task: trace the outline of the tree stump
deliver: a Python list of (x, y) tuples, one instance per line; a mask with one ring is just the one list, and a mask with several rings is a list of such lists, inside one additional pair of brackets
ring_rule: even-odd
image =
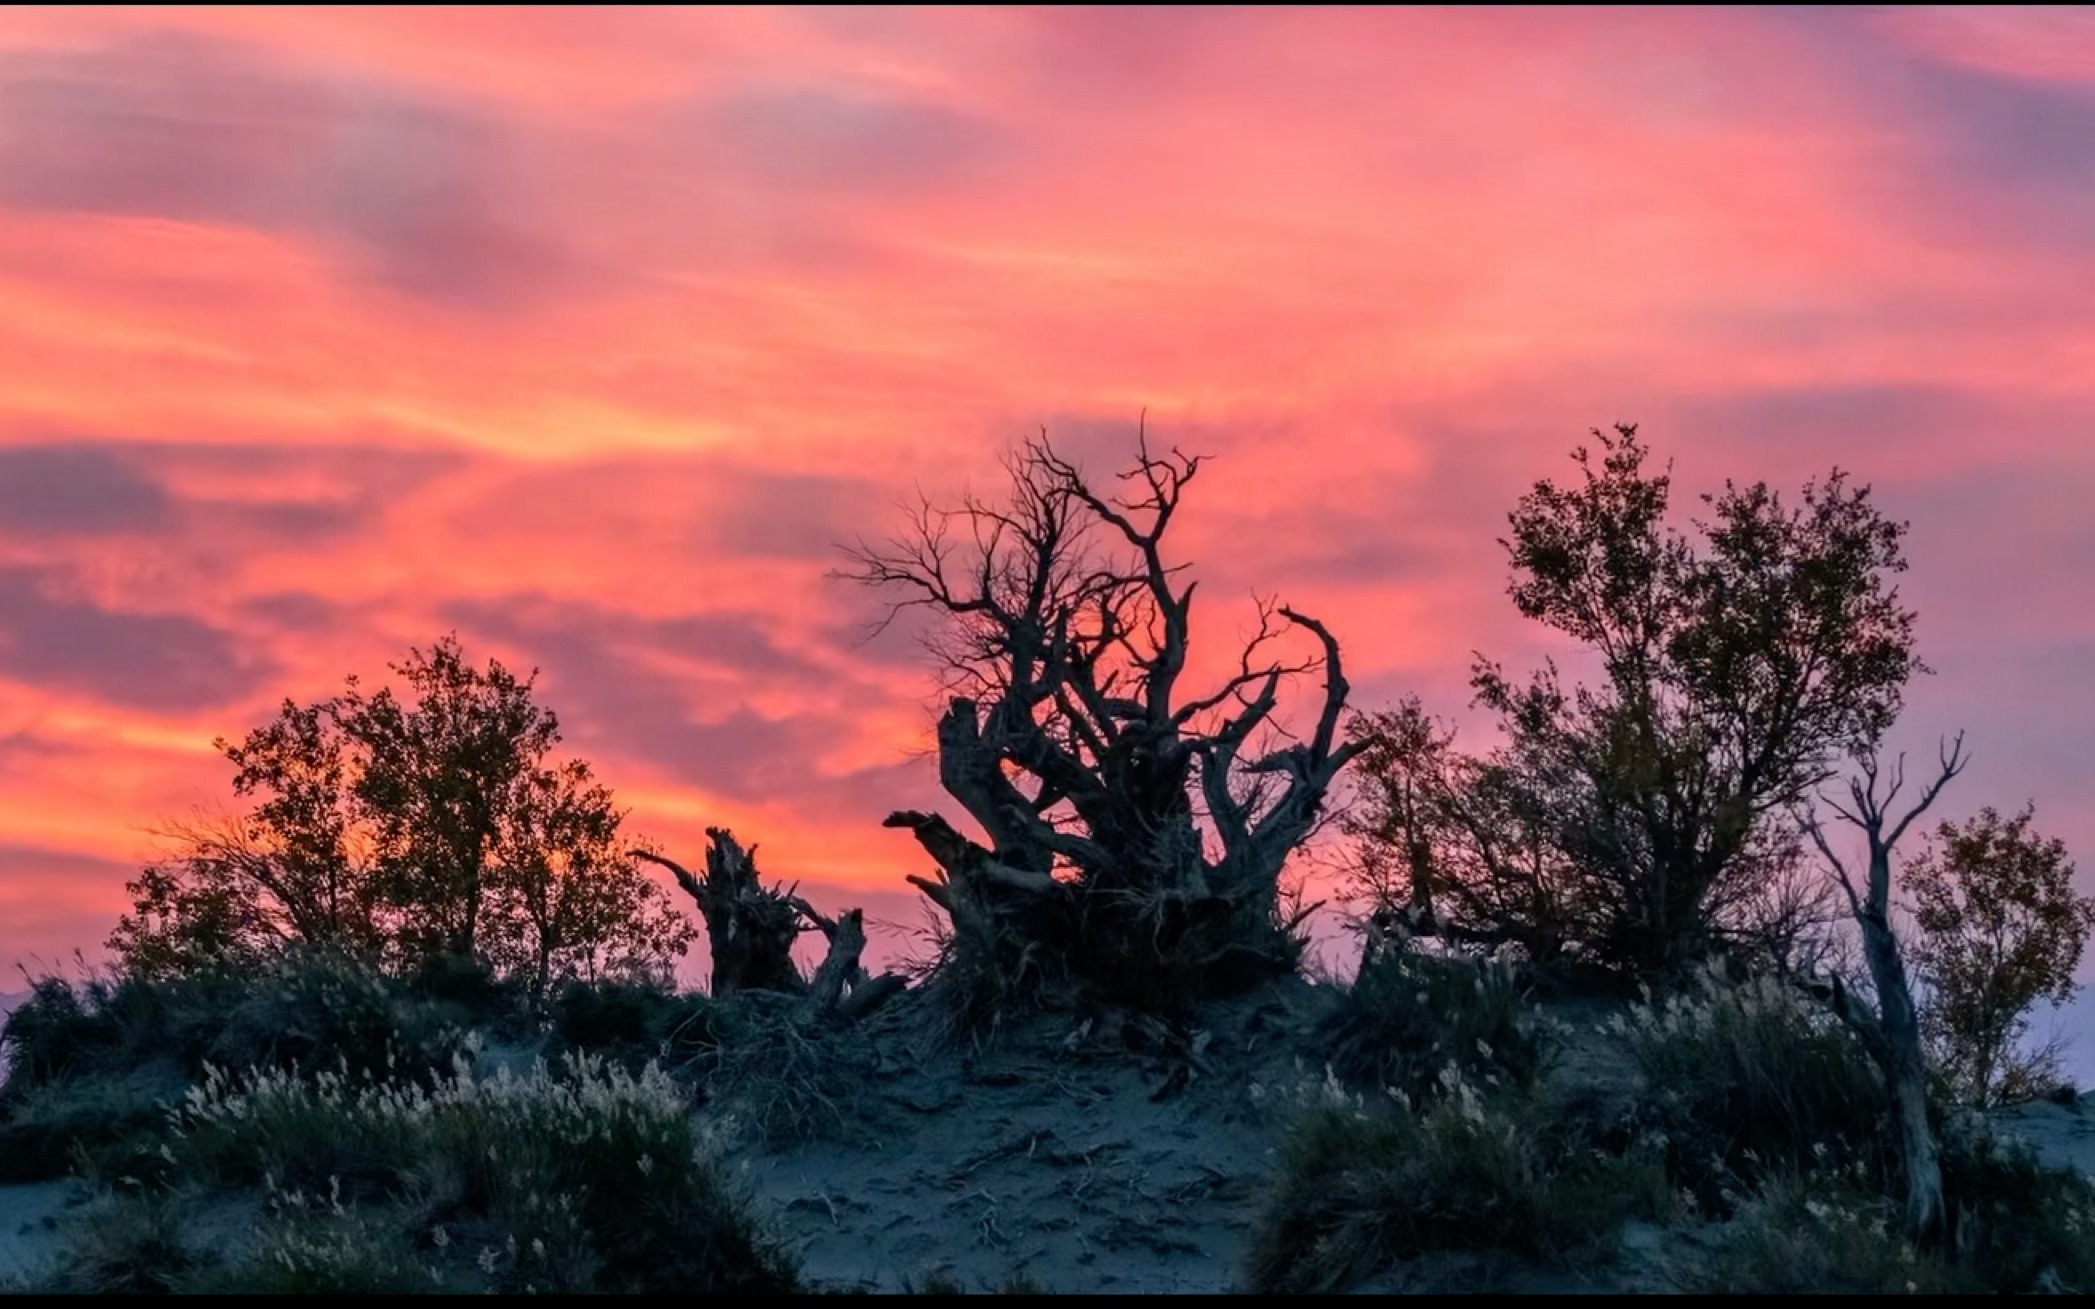
[[(710, 827), (704, 874), (695, 875), (675, 861), (654, 852), (635, 849), (634, 856), (666, 867), (696, 904), (705, 923), (712, 954), (711, 993), (716, 999), (749, 989), (806, 997), (809, 1016), (833, 1016), (849, 1021), (863, 1016), (906, 987), (904, 980), (893, 973), (870, 978), (860, 962), (866, 940), (861, 909), (853, 908), (832, 921), (797, 895), (797, 886), (764, 885), (755, 864), (756, 845), (743, 849), (726, 828)], [(827, 955), (811, 977), (804, 976), (792, 958), (792, 950), (802, 931), (820, 930), (828, 940)]]

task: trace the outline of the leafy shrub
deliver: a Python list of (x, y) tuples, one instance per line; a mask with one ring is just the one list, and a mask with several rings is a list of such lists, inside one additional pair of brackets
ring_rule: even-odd
[(1856, 1162), (1884, 1177), (1890, 1163), (1884, 1132), (1889, 1119), (1882, 1077), (1858, 1041), (1829, 1014), (1772, 977), (1756, 976), (1733, 983), (1710, 971), (1685, 990), (1661, 1002), (1636, 1006), (1620, 1028), (1629, 1039), (1645, 1080), (1645, 1109), (1674, 1142), (1677, 1173), (1697, 1186), (1698, 1198), (1722, 1205), (1723, 1190), (1732, 1180), (1761, 1177), (1778, 1168), (1796, 1172)]
[(1401, 1094), (1375, 1105), (1345, 1090), (1334, 1077), (1314, 1096), (1294, 1129), (1271, 1201), (1253, 1237), (1249, 1280), (1261, 1292), (1337, 1291), (1403, 1259), (1437, 1251), (1496, 1249), (1532, 1256), (1564, 1255), (1603, 1241), (1630, 1215), (1657, 1213), (1667, 1201), (1662, 1158), (1646, 1144), (1616, 1156), (1593, 1148), (1531, 1097), (1483, 1098), (1458, 1072), (1447, 1070), (1439, 1100), (1417, 1113)]
[(642, 982), (615, 980), (594, 983), (575, 981), (562, 988), (552, 1007), (553, 1034), (558, 1050), (597, 1052), (635, 1066), (654, 1057), (679, 1066), (717, 1051), (733, 1025), (721, 1006), (702, 993), (679, 995), (666, 988)]
[(481, 1027), (510, 1027), (527, 1014), (529, 997), (522, 982), (499, 976), (485, 960), (469, 955), (446, 953), (425, 956), (403, 979), (407, 994), (451, 1007), (465, 1024)]
[[(359, 1073), (391, 1067), (425, 1071), (447, 1068), (466, 1028), (505, 1016), (499, 986), (469, 976), (475, 965), (454, 966), (446, 973), (399, 981), (338, 956), (306, 952), (287, 957), (251, 979), (204, 975), (161, 979), (91, 976), (76, 985), (54, 975), (35, 980), (31, 996), (12, 1013), (0, 1034), (9, 1073), (0, 1101), (17, 1099), (40, 1087), (89, 1076), (129, 1076), (144, 1068), (164, 1068), (194, 1080), (208, 1063), (237, 1069), (262, 1065), (312, 1071), (344, 1065)], [(453, 997), (471, 993), (472, 1006)]]
[(1533, 1087), (1543, 1064), (1544, 1046), (1509, 967), (1495, 961), (1431, 956), (1408, 950), (1384, 949), (1369, 956), (1338, 1008), (1319, 1027), (1318, 1042), (1332, 1071), (1347, 1083), (1374, 1092), (1394, 1087), (1416, 1101), (1436, 1093), (1444, 1070), (1452, 1064), (1466, 1077), (1489, 1085), (1502, 1077), (1520, 1089)]
[(164, 984), (91, 975), (77, 985), (54, 975), (35, 980), (31, 996), (12, 1013), (0, 1035), (8, 1075), (0, 1090), (0, 1182), (52, 1179), (79, 1168), (137, 1174), (137, 1147), (155, 1137), (163, 1104), (177, 1100), (240, 993), (225, 979), (196, 978)]
[(102, 1073), (41, 1085), (12, 1102), (4, 1120), (0, 1120), (0, 1183), (44, 1181), (82, 1170), (100, 1176), (147, 1176), (159, 1172), (159, 1161), (152, 1153), (159, 1140), (167, 1106), (179, 1100), (186, 1083), (179, 1077), (151, 1067), (126, 1076)]
[(464, 1040), (454, 1007), (414, 994), (413, 988), (348, 960), (313, 953), (285, 960), (257, 983), (253, 995), (230, 1012), (208, 1055), (213, 1065), (232, 1068), (271, 1067), (309, 1072), (342, 1067), (357, 1075), (392, 1069), (404, 1075), (425, 1076), (447, 1066)]

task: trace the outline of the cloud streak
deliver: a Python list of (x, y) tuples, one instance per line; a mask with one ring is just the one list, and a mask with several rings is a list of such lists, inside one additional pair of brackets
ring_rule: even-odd
[(1504, 600), (1504, 514), (1595, 425), (1640, 420), (1683, 494), (1762, 476), (1789, 488), (1841, 464), (1914, 525), (1909, 589), (1936, 677), (1914, 695), (1913, 739), (1968, 726), (1986, 764), (1959, 783), (1967, 807), (2035, 798), (2048, 823), (2095, 862), (2095, 772), (2068, 744), (2095, 732), (2095, 700), (2072, 672), (2094, 635), (2085, 504), (2095, 492), (2095, 337), (2083, 311), (2095, 272), (2095, 35), (2083, 15), (1946, 11), (589, 11), (28, 11), (0, 43), (0, 387), (0, 728), (49, 752), (0, 809), (12, 887), (59, 885), (61, 857), (136, 863), (142, 824), (225, 794), (207, 745), (456, 629), (470, 651), (543, 667), (547, 701), (649, 833), (691, 850), (714, 821), (761, 842), (779, 875), (890, 890), (915, 856), (875, 825), (883, 805), (937, 802), (927, 762), (929, 672), (901, 637), (855, 644), (879, 599), (827, 578), (836, 545), (894, 530), (898, 503), (995, 487), (1000, 454), (1040, 426), (1102, 472), (1125, 453), (1144, 410), (1152, 439), (1211, 454), (1179, 530), (1204, 583), (1199, 641), (1226, 647), (1262, 593), (1305, 604), (1341, 633), (1363, 698), (1417, 691), (1460, 717), (1473, 650), (1519, 664), (1554, 648)]

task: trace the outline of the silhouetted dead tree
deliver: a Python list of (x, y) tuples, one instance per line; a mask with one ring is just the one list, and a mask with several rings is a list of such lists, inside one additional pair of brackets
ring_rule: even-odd
[[(810, 1013), (856, 1019), (904, 988), (903, 979), (893, 973), (871, 978), (860, 963), (866, 941), (862, 910), (853, 907), (835, 919), (827, 918), (796, 894), (797, 887), (764, 886), (755, 866), (756, 845), (743, 850), (726, 828), (709, 828), (705, 872), (697, 876), (673, 860), (648, 850), (633, 850), (633, 856), (666, 867), (696, 903), (707, 930), (712, 959), (711, 992), (716, 998), (744, 990), (763, 990), (806, 996)], [(802, 976), (790, 953), (801, 932), (819, 929), (829, 942), (828, 953), (811, 978)]]
[[(939, 879), (911, 878), (952, 922), (949, 951), (1007, 987), (1068, 980), (1149, 1007), (1291, 970), (1299, 956), (1298, 923), (1283, 920), (1278, 889), (1284, 862), (1316, 825), (1330, 783), (1359, 747), (1335, 738), (1347, 694), (1338, 641), (1320, 621), (1287, 607), (1264, 603), (1234, 673), (1198, 695), (1183, 687), (1195, 586), (1165, 554), (1164, 540), (1202, 458), (1140, 447), (1123, 496), (1104, 496), (1043, 437), (1027, 441), (1007, 462), (1011, 494), (1000, 504), (967, 497), (953, 510), (920, 505), (909, 534), (883, 549), (854, 548), (848, 579), (908, 593), (889, 614), (920, 605), (944, 620), (939, 646), (951, 699), (936, 729), (941, 784), (989, 838), (981, 847), (934, 813), (896, 812), (886, 825), (910, 828), (940, 867)], [(1322, 701), (1309, 736), (1280, 743), (1273, 716), (1289, 678), (1322, 673)], [(1268, 656), (1272, 644), (1291, 630), (1308, 634), (1319, 653), (1291, 662)]]
[(1859, 926), (1877, 1000), (1875, 1012), (1837, 982), (1829, 990), (1833, 1009), (1868, 1048), (1886, 1079), (1907, 1188), (1906, 1216), (1910, 1231), (1921, 1238), (1939, 1235), (1946, 1215), (1937, 1142), (1928, 1119), (1925, 1063), (1920, 1025), (1896, 934), (1889, 923), (1892, 849), (1913, 821), (1930, 807), (1944, 786), (1965, 767), (1961, 734), (1941, 755), (1939, 776), (1924, 789), (1912, 808), (1887, 831), (1888, 811), (1904, 784), (1904, 756), (1893, 765), (1886, 794), (1878, 798), (1879, 769), (1874, 755), (1863, 754), (1856, 760), (1863, 777), (1849, 780), (1850, 805), (1844, 806), (1821, 795), (1820, 801), (1866, 837), (1868, 865), (1861, 888), (1835, 853), (1817, 816), (1807, 811), (1800, 815), (1801, 824), (1831, 868)]

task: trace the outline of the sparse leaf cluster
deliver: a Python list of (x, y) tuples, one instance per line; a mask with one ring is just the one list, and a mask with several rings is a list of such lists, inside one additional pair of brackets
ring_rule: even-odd
[(2006, 818), (1989, 806), (1965, 823), (1944, 822), (1935, 830), (1936, 845), (1904, 868), (1903, 881), (1919, 931), (1912, 953), (1926, 988), (1920, 1019), (1936, 1063), (1966, 1099), (1983, 1104), (2040, 1094), (2057, 1075), (2055, 1046), (2024, 1053), (2030, 1011), (2041, 999), (2064, 1005), (2076, 990), (2073, 979), (2089, 934), (2095, 931), (2095, 898), (2074, 892), (2072, 863), (2062, 842), (2032, 831), (2033, 807)]

